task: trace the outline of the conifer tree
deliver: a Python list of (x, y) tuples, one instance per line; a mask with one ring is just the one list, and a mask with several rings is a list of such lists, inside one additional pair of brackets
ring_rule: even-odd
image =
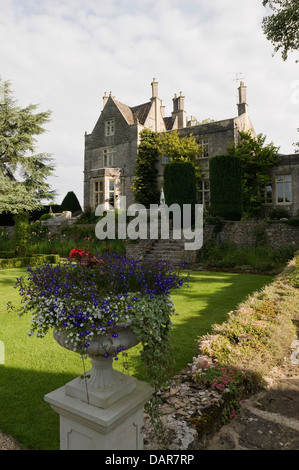
[(45, 132), (43, 125), (50, 120), (51, 111), (36, 113), (37, 105), (31, 104), (24, 108), (18, 106), (13, 98), (9, 82), (2, 82), (0, 77), (0, 184), (0, 213), (7, 212), (15, 214), (21, 211), (31, 211), (42, 205), (42, 200), (51, 200), (54, 195), (45, 179), (52, 174), (54, 169), (51, 156), (45, 153), (35, 154), (37, 137)]

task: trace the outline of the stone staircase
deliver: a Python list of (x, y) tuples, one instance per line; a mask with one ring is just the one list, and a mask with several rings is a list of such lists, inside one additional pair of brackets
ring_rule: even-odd
[(151, 246), (144, 256), (147, 259), (168, 261), (173, 264), (183, 264), (184, 260), (183, 259), (183, 254), (184, 248), (182, 240), (171, 240), (157, 239), (159, 240), (154, 240)]
[(126, 257), (145, 259), (158, 261), (161, 260), (171, 263), (172, 265), (181, 266), (187, 264), (195, 264), (198, 257), (199, 250), (186, 250), (186, 246), (190, 244), (190, 240), (185, 240), (184, 236), (182, 231), (180, 238), (173, 238), (173, 232), (171, 229), (168, 234), (169, 238), (167, 239), (161, 238), (161, 231), (159, 226), (157, 233), (151, 236), (150, 231), (148, 234), (148, 238), (137, 241), (133, 243), (128, 243), (126, 247)]
[(145, 252), (143, 257), (147, 259), (154, 260), (162, 260), (170, 263), (174, 265), (179, 265), (186, 264), (195, 263), (196, 259), (196, 252), (192, 251), (186, 251), (184, 247), (185, 241), (184, 239), (156, 239), (158, 240), (153, 240), (149, 247)]

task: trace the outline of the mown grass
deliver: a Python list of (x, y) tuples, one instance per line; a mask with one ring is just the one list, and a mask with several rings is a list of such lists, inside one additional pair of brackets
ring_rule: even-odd
[[(8, 301), (20, 303), (18, 292), (13, 288), (16, 278), (26, 273), (25, 269), (4, 269), (0, 271), (0, 341), (4, 342), (5, 350), (4, 364), (0, 365), (0, 430), (11, 435), (26, 448), (44, 450), (59, 449), (59, 417), (44, 400), (44, 395), (60, 387), (82, 373), (82, 361), (77, 354), (60, 347), (49, 333), (45, 338), (28, 337), (27, 332), (30, 326), (30, 317), (21, 317), (7, 312), (6, 305)], [(210, 332), (214, 323), (223, 323), (227, 318), (228, 312), (236, 307), (247, 296), (272, 281), (270, 276), (192, 271), (190, 278), (189, 286), (175, 292), (173, 297), (178, 313), (173, 319), (172, 343), (174, 351), (175, 371), (179, 371), (189, 363), (196, 352), (198, 337)], [(142, 380), (146, 379), (145, 372), (139, 358), (139, 346), (129, 351), (129, 368), (126, 372)], [(120, 359), (114, 366), (121, 371), (123, 365)]]

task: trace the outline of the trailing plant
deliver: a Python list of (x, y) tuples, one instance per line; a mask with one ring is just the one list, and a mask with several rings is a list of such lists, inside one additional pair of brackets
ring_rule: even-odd
[[(53, 266), (47, 263), (36, 268), (28, 267), (28, 275), (18, 279), (16, 285), (22, 298), (21, 307), (18, 312), (20, 316), (29, 312), (32, 316), (30, 335), (34, 334), (41, 338), (51, 329), (68, 332), (68, 340), (73, 350), (84, 356), (88, 351), (91, 339), (96, 335), (108, 334), (117, 338), (119, 329), (129, 322), (143, 345), (141, 354), (147, 370), (150, 382), (157, 388), (165, 381), (170, 372), (171, 352), (169, 337), (171, 325), (171, 318), (174, 313), (174, 307), (169, 295), (172, 290), (181, 287), (186, 280), (167, 263), (135, 260), (128, 260), (122, 257), (106, 255), (100, 258), (80, 249), (73, 249), (70, 254), (70, 260)], [(117, 350), (113, 352), (116, 360), (121, 351)], [(9, 309), (15, 309), (9, 303)]]

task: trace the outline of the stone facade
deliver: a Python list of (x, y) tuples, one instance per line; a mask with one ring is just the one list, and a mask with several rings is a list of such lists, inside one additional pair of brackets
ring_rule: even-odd
[[(250, 131), (255, 134), (247, 109), (246, 86), (240, 81), (239, 92), (238, 115), (232, 118), (200, 124), (192, 118), (188, 121), (184, 107), (184, 96), (181, 92), (173, 97), (173, 109), (171, 116), (165, 117), (165, 105), (158, 95), (158, 82), (154, 78), (151, 84), (152, 90), (152, 96), (148, 102), (134, 107), (127, 106), (106, 93), (103, 98), (103, 108), (92, 132), (85, 135), (84, 176), (84, 209), (90, 208), (94, 209), (100, 204), (105, 202), (117, 208), (119, 196), (126, 196), (127, 207), (135, 201), (131, 188), (134, 176), (138, 147), (140, 140), (140, 132), (145, 128), (158, 132), (170, 132), (177, 130), (181, 136), (187, 136), (191, 134), (201, 146), (199, 157), (203, 176), (199, 183), (198, 203), (209, 205), (209, 159), (218, 154), (226, 154), (227, 145), (238, 142), (240, 131)], [(297, 214), (299, 206), (298, 172), (299, 174), (298, 155), (281, 156), (281, 163), (273, 168), (271, 191), (271, 200), (266, 207), (283, 206), (292, 216)], [(157, 186), (160, 191), (163, 186), (164, 164), (168, 161), (162, 156), (158, 166)], [(287, 181), (285, 177), (291, 175), (291, 182)], [(283, 178), (281, 183), (278, 177)]]
[(284, 209), (289, 216), (299, 216), (299, 154), (294, 154), (290, 155), (280, 155), (280, 162), (271, 169), (271, 182), (268, 187), (267, 196), (268, 200), (265, 206), (269, 209), (277, 208)]

